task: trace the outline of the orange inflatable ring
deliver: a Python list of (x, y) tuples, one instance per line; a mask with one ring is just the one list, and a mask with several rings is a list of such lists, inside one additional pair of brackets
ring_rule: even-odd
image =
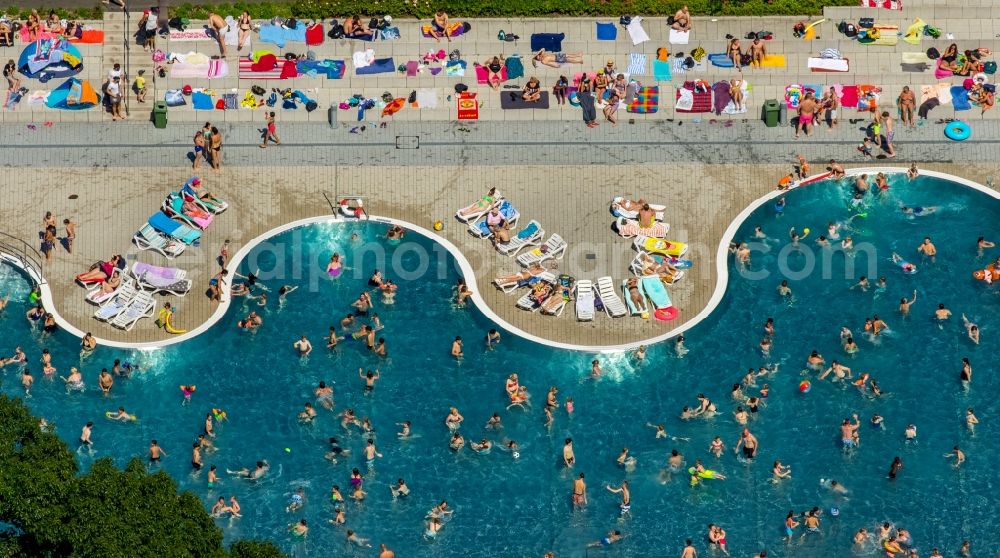
[(669, 306), (669, 307), (657, 309), (654, 313), (654, 317), (658, 320), (663, 321), (669, 321), (675, 319), (678, 315), (678, 310), (673, 306)]

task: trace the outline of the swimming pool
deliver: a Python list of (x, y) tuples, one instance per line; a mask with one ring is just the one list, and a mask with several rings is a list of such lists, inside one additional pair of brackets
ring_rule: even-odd
[[(144, 453), (152, 437), (170, 454), (161, 466), (210, 506), (219, 495), (237, 495), (244, 518), (218, 520), (227, 537), (268, 537), (296, 555), (322, 555), (344, 548), (345, 528), (331, 526), (330, 485), (338, 484), (347, 497), (351, 467), (365, 472), (366, 501), (346, 503), (347, 528), (408, 556), (533, 556), (554, 548), (559, 556), (676, 555), (688, 536), (704, 551), (705, 526), (712, 521), (727, 529), (730, 553), (744, 556), (766, 547), (772, 556), (788, 556), (781, 526), (787, 510), (826, 509), (819, 534), (794, 539), (795, 556), (849, 555), (853, 531), (888, 519), (910, 530), (923, 555), (934, 545), (953, 551), (965, 537), (973, 540), (973, 549), (994, 549), (999, 543), (991, 503), (992, 464), (1000, 453), (989, 441), (996, 433), (989, 358), (997, 326), (995, 290), (973, 281), (970, 273), (987, 262), (976, 258), (975, 241), (1000, 215), (998, 200), (946, 181), (923, 177), (911, 182), (894, 175), (884, 196), (871, 196), (866, 216), (850, 221), (856, 248), (854, 277), (845, 279), (842, 253), (825, 259), (813, 243), (829, 221), (847, 221), (850, 185), (825, 182), (790, 192), (782, 216), (765, 203), (738, 229), (736, 240), (751, 240), (756, 224), (771, 238), (751, 255), (752, 277), (733, 266), (725, 298), (710, 318), (685, 334), (690, 353), (679, 359), (669, 343), (653, 346), (643, 364), (624, 354), (600, 355), (604, 377), (589, 379), (591, 355), (542, 347), (506, 334), (497, 350), (487, 351), (482, 337), (493, 325), (474, 308), (456, 308), (449, 302), (458, 273), (451, 257), (428, 240), (410, 235), (397, 247), (380, 240), (383, 224), (314, 225), (287, 232), (257, 247), (239, 271), (255, 270), (272, 290), (260, 331), (248, 334), (235, 326), (257, 303), (243, 300), (233, 304), (223, 320), (196, 340), (155, 351), (129, 352), (101, 348), (82, 362), (87, 392), (67, 394), (60, 380), (37, 382), (27, 403), (73, 445), (84, 422), (94, 420), (95, 457), (112, 455), (119, 464)], [(358, 341), (343, 340), (335, 351), (325, 350), (324, 334), (346, 314), (375, 266), (401, 286), (394, 305), (377, 303), (390, 358), (372, 357)], [(34, 371), (42, 347), (50, 348), (60, 375), (80, 364), (77, 339), (63, 333), (42, 339), (22, 320), (29, 285), (17, 271), (0, 266), (0, 292), (12, 291), (12, 302), (0, 324), (5, 337), (0, 353), (24, 346)], [(739, 435), (729, 391), (749, 367), (779, 362), (779, 371), (767, 379), (772, 394), (750, 428), (761, 441), (760, 456), (751, 465), (738, 462), (731, 451)], [(349, 407), (371, 418), (382, 457), (368, 473), (361, 453), (367, 437), (354, 428), (346, 434), (333, 414), (321, 409), (315, 424), (303, 425), (295, 418), (321, 379), (334, 386), (337, 413)], [(878, 400), (802, 371), (805, 358), (813, 348), (859, 372), (871, 372), (887, 395)], [(230, 419), (217, 427), (216, 453), (204, 456), (223, 473), (221, 486), (208, 490), (204, 473), (192, 477), (188, 454), (208, 410), (225, 408)], [(467, 441), (516, 439), (520, 458), (495, 448), (489, 455), (450, 451), (443, 421), (451, 405), (467, 419), (461, 429)], [(661, 470), (672, 447), (729, 477), (692, 488), (683, 473), (662, 484)], [(143, 371), (117, 383), (106, 401), (96, 388), (96, 373), (116, 358), (138, 363)], [(457, 511), (434, 542), (423, 538), (425, 512), (444, 498)], [(505, 410), (504, 379), (515, 371), (534, 397), (530, 410)], [(560, 407), (551, 430), (543, 427), (544, 392), (553, 385), (576, 402), (572, 418)], [(679, 421), (678, 414), (700, 392), (715, 400), (722, 414), (711, 420)], [(838, 424), (853, 411), (862, 416), (861, 448), (846, 454), (840, 449)], [(871, 259), (889, 282), (885, 293), (850, 289)], [(270, 461), (272, 472), (260, 484), (228, 478), (224, 470), (251, 467), (259, 458)], [(629, 479), (634, 503), (629, 516), (620, 521), (616, 497), (603, 487)], [(573, 477), (585, 472), (591, 501), (584, 511), (573, 512), (569, 498)], [(874, 343), (861, 336), (864, 319), (878, 313), (892, 329)], [(354, 454), (335, 465), (323, 459), (328, 436), (337, 436)], [(771, 358), (761, 357), (758, 347), (765, 318), (774, 317), (777, 331)], [(615, 528), (627, 537), (612, 553), (583, 547)], [(337, 280), (327, 278), (324, 266), (334, 250), (345, 255), (349, 269)], [(963, 311), (982, 327), (982, 346), (971, 346), (960, 324)], [(929, 234), (940, 251), (936, 264), (923, 263), (914, 249)], [(839, 329), (845, 324), (855, 332), (860, 351), (851, 357), (839, 347)], [(139, 416), (139, 423), (123, 424), (97, 418), (120, 405)], [(776, 458), (792, 466), (793, 480), (772, 485), (770, 468)], [(957, 382), (961, 356), (969, 356), (976, 372), (968, 392)], [(578, 463), (572, 471), (560, 467), (563, 439), (573, 437)], [(799, 251), (783, 250), (791, 227), (812, 229)], [(312, 528), (307, 541), (294, 541), (286, 526), (304, 516)], [(905, 275), (887, 259), (894, 250), (919, 266), (917, 275)], [(307, 361), (300, 360), (291, 345), (304, 332), (315, 347)], [(942, 329), (929, 319), (938, 301), (956, 313)], [(366, 395), (357, 368), (381, 370), (375, 390)], [(919, 295), (908, 320), (896, 313), (898, 301), (916, 289)], [(625, 445), (639, 462), (632, 473), (621, 469), (614, 460)], [(308, 502), (301, 512), (284, 511), (292, 492), (302, 486)], [(656, 440), (646, 421), (665, 423), (668, 433), (691, 441)], [(943, 456), (957, 443), (969, 456), (958, 471)], [(963, 412), (972, 405), (982, 421), (973, 437), (964, 427)], [(387, 485), (403, 476), (413, 493), (394, 501)], [(457, 363), (448, 353), (455, 335), (465, 338), (465, 358)], [(300, 285), (280, 310), (274, 292), (282, 284)], [(820, 478), (839, 480), (851, 492), (839, 497), (820, 485)], [(790, 277), (791, 303), (776, 294), (782, 268)], [(932, 215), (910, 217), (899, 206), (941, 206)], [(729, 446), (720, 460), (706, 451), (716, 434)], [(898, 454), (905, 466), (895, 482), (885, 479), (891, 460)], [(503, 417), (503, 432), (486, 431), (482, 426), (495, 410)], [(4, 392), (20, 393), (16, 371), (6, 367)], [(397, 422), (413, 421), (413, 439), (396, 440)], [(183, 406), (179, 384), (198, 384), (190, 405)], [(918, 443), (903, 443), (903, 428), (912, 421), (918, 428)], [(866, 424), (874, 412), (885, 416), (885, 432)], [(799, 382), (808, 376), (814, 383), (809, 394), (798, 393)], [(184, 299), (172, 299), (180, 308), (174, 319), (183, 326)], [(811, 259), (817, 264), (811, 273), (797, 274)]]

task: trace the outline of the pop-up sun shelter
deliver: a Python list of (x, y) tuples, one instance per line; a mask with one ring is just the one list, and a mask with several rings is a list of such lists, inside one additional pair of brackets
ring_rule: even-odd
[(62, 39), (52, 38), (50, 39), (40, 39), (27, 45), (19, 57), (18, 68), (19, 72), (27, 77), (45, 82), (52, 78), (69, 77), (79, 73), (83, 70), (82, 56), (77, 47)]
[(97, 105), (100, 103), (100, 96), (94, 89), (88, 81), (84, 81), (74, 78), (70, 78), (50, 93), (46, 101), (46, 105), (50, 108), (66, 110), (81, 110), (88, 109)]

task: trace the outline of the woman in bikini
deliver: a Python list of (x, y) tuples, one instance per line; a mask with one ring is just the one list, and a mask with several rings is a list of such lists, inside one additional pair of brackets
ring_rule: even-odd
[(34, 41), (38, 39), (41, 30), (39, 14), (34, 8), (28, 16), (27, 22), (28, 36), (30, 41)]
[(741, 112), (743, 109), (743, 92), (742, 88), (744, 80), (735, 78), (730, 80), (729, 92), (737, 112)]
[(602, 68), (596, 75), (594, 82), (594, 87), (595, 97), (598, 99), (603, 99), (604, 94), (610, 83), (610, 79), (609, 74), (606, 74)]
[(252, 27), (252, 20), (248, 12), (245, 9), (238, 18), (238, 26), (239, 30), (237, 51), (242, 50), (243, 47), (247, 38), (250, 34)]
[(939, 66), (941, 69), (948, 70), (956, 74), (959, 72), (960, 68), (958, 64), (958, 53), (957, 44), (953, 43), (943, 53), (939, 62)]
[(741, 60), (742, 56), (740, 43), (738, 38), (734, 38), (730, 40), (728, 48), (727, 55), (733, 61), (735, 68), (742, 70)]
[(503, 69), (503, 61), (499, 56), (495, 56), (483, 65), (487, 70), (487, 83), (495, 90), (499, 90), (502, 79), (500, 74)]
[(480, 214), (493, 206), (496, 202), (496, 188), (492, 187), (479, 201), (459, 211), (459, 215), (466, 217), (471, 215)]

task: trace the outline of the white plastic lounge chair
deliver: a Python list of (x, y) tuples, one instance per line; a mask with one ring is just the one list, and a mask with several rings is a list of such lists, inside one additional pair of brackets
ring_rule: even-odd
[(619, 235), (625, 238), (632, 238), (640, 235), (655, 238), (665, 238), (669, 230), (669, 224), (656, 220), (650, 228), (642, 228), (637, 220), (618, 217), (615, 228)]
[(637, 287), (640, 298), (640, 304), (638, 307), (630, 296), (630, 291), (628, 287), (629, 280), (625, 279), (622, 283), (622, 295), (629, 311), (632, 316), (640, 315), (648, 315), (648, 307), (645, 300), (646, 296), (643, 286), (643, 282), (641, 279), (637, 280)]
[(576, 305), (577, 321), (593, 321), (595, 313), (595, 301), (593, 283), (589, 280), (579, 280), (575, 286)]
[(564, 255), (568, 244), (557, 234), (552, 234), (546, 242), (540, 247), (517, 256), (517, 260), (522, 266), (526, 267), (534, 263), (542, 263), (552, 258), (561, 259)]
[(128, 306), (111, 321), (111, 325), (127, 331), (130, 331), (139, 320), (146, 317), (152, 317), (155, 311), (156, 303), (149, 293), (140, 290), (129, 302)]
[(493, 207), (497, 205), (505, 199), (499, 191), (495, 191), (492, 197), (485, 195), (480, 199), (466, 207), (456, 211), (456, 218), (460, 221), (467, 223), (475, 221), (484, 215)]
[(537, 246), (541, 241), (545, 234), (545, 232), (537, 221), (532, 220), (506, 243), (498, 243), (496, 246), (497, 251), (506, 256), (514, 256), (522, 249), (529, 246)]
[(138, 288), (155, 293), (164, 292), (183, 297), (190, 289), (192, 285), (192, 280), (186, 278), (186, 271), (176, 268), (156, 266), (137, 261), (133, 264), (132, 273), (136, 279)]
[(99, 320), (109, 322), (116, 318), (122, 312), (128, 307), (130, 301), (137, 295), (137, 291), (130, 281), (121, 283), (123, 284), (115, 291), (115, 296), (106, 302), (95, 312), (94, 317)]
[(546, 272), (544, 269), (536, 273), (526, 270), (524, 271), (529, 271), (530, 275), (529, 279), (522, 279), (511, 281), (506, 281), (501, 278), (495, 278), (492, 283), (503, 292), (508, 294), (523, 286), (526, 286), (539, 279), (536, 278), (541, 274)]
[(181, 193), (186, 199), (190, 197), (194, 199), (209, 211), (215, 214), (219, 214), (225, 211), (228, 207), (228, 203), (221, 199), (213, 196), (205, 198), (201, 198), (192, 186), (192, 182), (198, 177), (192, 177), (181, 187)]
[[(532, 312), (536, 311), (541, 305), (531, 297), (534, 291), (533, 289), (525, 294), (516, 302), (516, 306), (521, 309)], [(551, 272), (544, 272), (538, 276), (540, 280), (550, 284), (554, 286), (556, 282), (556, 278)], [(555, 290), (549, 296), (555, 296)]]
[[(665, 257), (661, 256), (649, 256), (646, 252), (639, 250), (630, 265), (631, 272), (638, 277), (646, 276), (651, 274), (646, 266), (644, 261), (644, 257), (652, 257), (659, 260)], [(669, 279), (661, 275), (661, 279), (668, 284), (672, 284), (676, 283), (684, 276), (685, 272), (683, 269), (679, 269)]]
[(597, 284), (598, 293), (602, 301), (605, 311), (608, 316), (613, 318), (622, 317), (628, 314), (628, 309), (617, 294), (613, 282), (612, 277), (606, 276), (598, 279)]
[(543, 314), (557, 316), (561, 316), (572, 296), (573, 288), (575, 285), (575, 280), (569, 277), (568, 284), (564, 283), (560, 280), (556, 287), (556, 291), (540, 305), (540, 309)]
[(169, 237), (157, 231), (147, 223), (138, 230), (133, 237), (133, 241), (140, 250), (145, 250), (150, 249), (160, 253), (168, 258), (173, 258), (183, 253), (186, 247), (184, 243), (173, 240)]
[(196, 209), (206, 213), (202, 216), (194, 216), (184, 212), (183, 206), (185, 202), (181, 195), (174, 193), (170, 193), (166, 198), (161, 207), (162, 211), (171, 217), (179, 219), (194, 228), (205, 230), (213, 221), (214, 214), (206, 209), (203, 204), (192, 201)]
[[(110, 292), (104, 291), (100, 286), (88, 292), (85, 296), (85, 300), (91, 303), (99, 306), (112, 299), (117, 294), (124, 284), (130, 283), (130, 279), (126, 278), (125, 277), (116, 289)], [(121, 273), (116, 269), (115, 274)]]
[[(485, 212), (481, 218), (469, 223), (469, 231), (474, 237), (481, 238), (491, 238), (493, 234), (487, 224), (488, 216)], [(498, 205), (499, 214), (504, 218), (509, 226), (515, 226), (520, 216), (519, 212), (508, 200), (503, 200)]]
[[(615, 197), (611, 203), (611, 212), (616, 217), (623, 217), (629, 219), (638, 219), (638, 211), (626, 211), (617, 205), (625, 198), (621, 197)], [(649, 204), (654, 213), (655, 220), (660, 221), (664, 220), (664, 214), (666, 206), (658, 204)]]

